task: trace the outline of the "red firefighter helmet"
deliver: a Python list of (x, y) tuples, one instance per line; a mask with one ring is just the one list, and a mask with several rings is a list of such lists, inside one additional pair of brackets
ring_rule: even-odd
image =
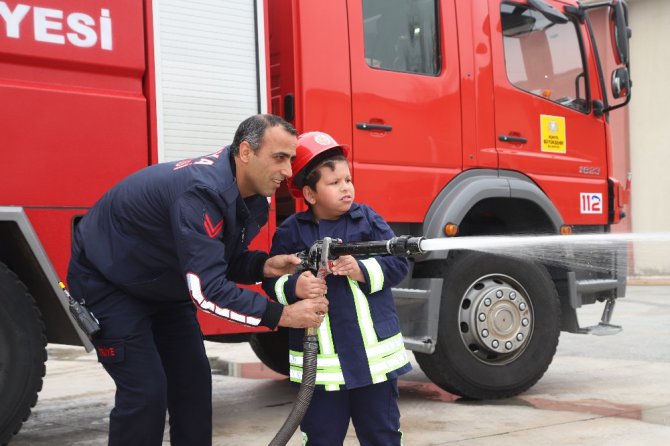
[(323, 159), (340, 154), (347, 158), (349, 151), (349, 146), (338, 144), (331, 136), (323, 132), (308, 132), (301, 134), (298, 138), (298, 142), (296, 150), (296, 156), (292, 163), (292, 168), (293, 176), (286, 181), (291, 195), (295, 198), (303, 198), (302, 189), (305, 177), (308, 172)]

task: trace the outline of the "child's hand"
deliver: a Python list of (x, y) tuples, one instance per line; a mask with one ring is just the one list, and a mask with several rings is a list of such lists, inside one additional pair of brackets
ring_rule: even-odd
[(348, 276), (352, 279), (362, 283), (365, 282), (365, 278), (355, 258), (350, 255), (342, 256), (332, 262), (331, 268), (333, 275), (344, 275)]
[(311, 271), (304, 271), (298, 278), (296, 284), (296, 296), (301, 299), (308, 299), (322, 297), (327, 293), (326, 281), (324, 279), (320, 279), (314, 276)]

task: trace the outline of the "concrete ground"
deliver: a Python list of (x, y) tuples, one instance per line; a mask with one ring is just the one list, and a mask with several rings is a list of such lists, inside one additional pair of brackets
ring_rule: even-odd
[[(602, 337), (562, 333), (557, 354), (545, 376), (531, 389), (518, 397), (496, 401), (476, 402), (459, 399), (430, 383), (414, 361), (415, 370), (401, 380), (400, 406), (405, 445), (457, 445), (472, 446), (535, 444), (544, 445), (670, 445), (670, 286), (630, 286), (628, 296), (617, 304), (612, 321), (625, 329), (615, 336)], [(11, 444), (16, 446), (77, 445), (105, 445), (108, 415), (113, 403), (113, 383), (98, 364), (93, 354), (87, 354), (80, 348), (53, 345), (48, 348), (49, 358), (44, 386), (32, 415)], [(285, 379), (262, 367), (247, 344), (207, 344), (213, 369), (214, 445), (267, 445), (289, 413), (295, 394)], [(596, 324), (603, 305), (592, 305), (579, 311), (582, 325)], [(358, 444), (352, 427), (344, 445)], [(300, 445), (297, 433), (289, 444)]]

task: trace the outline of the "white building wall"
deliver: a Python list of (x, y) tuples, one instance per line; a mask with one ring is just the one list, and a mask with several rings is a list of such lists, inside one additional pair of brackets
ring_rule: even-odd
[[(633, 82), (630, 116), (632, 190), (631, 203), (632, 228), (633, 232), (670, 232), (670, 119), (670, 23), (670, 0), (629, 0), (629, 19), (632, 30), (631, 47), (631, 78)], [(633, 260), (635, 275), (670, 275), (670, 247), (666, 242), (653, 245), (645, 244), (636, 248)]]

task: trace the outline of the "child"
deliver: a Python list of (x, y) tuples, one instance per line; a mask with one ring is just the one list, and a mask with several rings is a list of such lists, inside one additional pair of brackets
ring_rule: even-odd
[[(301, 299), (319, 297), (327, 292), (329, 311), (318, 330), (319, 350), (315, 393), (301, 425), (304, 443), (310, 446), (342, 444), (351, 418), (361, 445), (400, 445), (402, 441), (398, 403), (397, 377), (411, 369), (406, 354), (391, 291), (408, 273), (407, 259), (390, 256), (383, 256), (360, 259), (343, 255), (332, 262), (332, 273), (324, 280), (316, 278), (310, 271), (263, 281), (263, 287), (270, 297), (286, 305)], [(287, 218), (276, 231), (270, 255), (299, 252), (308, 248), (316, 241), (325, 237), (338, 238), (346, 242), (385, 240), (394, 237), (393, 231), (381, 217), (367, 206), (354, 203), (354, 189), (346, 157), (349, 148), (337, 144), (327, 133), (310, 132), (299, 136), (295, 159), (292, 163), (293, 176), (289, 181), (289, 189), (295, 198), (304, 198), (310, 209)], [(291, 381), (300, 382), (302, 375), (302, 342), (305, 330), (291, 329), (289, 335)]]

